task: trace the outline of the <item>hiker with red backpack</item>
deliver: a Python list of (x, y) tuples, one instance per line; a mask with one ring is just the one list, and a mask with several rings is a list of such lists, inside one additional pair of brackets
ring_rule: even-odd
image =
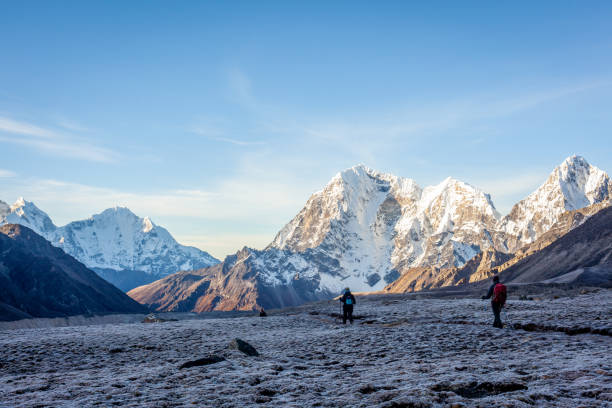
[(503, 328), (503, 326), (500, 315), (501, 311), (505, 304), (507, 296), (506, 286), (500, 283), (498, 276), (493, 276), (493, 283), (488, 292), (487, 295), (482, 297), (483, 300), (488, 299), (492, 297), (491, 303), (494, 315), (494, 321), (493, 326), (497, 328)]

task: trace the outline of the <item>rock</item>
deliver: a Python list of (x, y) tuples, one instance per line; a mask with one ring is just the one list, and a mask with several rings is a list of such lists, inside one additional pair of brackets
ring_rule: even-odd
[(142, 323), (154, 323), (173, 322), (178, 321), (178, 319), (166, 319), (158, 317), (154, 314), (149, 314), (143, 319)]
[(277, 392), (274, 390), (266, 388), (262, 388), (258, 390), (259, 395), (265, 396), (266, 397), (270, 397), (274, 396)]
[(378, 388), (370, 384), (366, 384), (366, 385), (361, 386), (358, 391), (362, 394), (368, 394), (376, 392), (378, 389)]
[(259, 356), (259, 354), (255, 348), (253, 346), (246, 342), (238, 338), (235, 338), (235, 339), (231, 341), (229, 345), (229, 349), (233, 349), (238, 350), (249, 356)]
[(496, 383), (484, 382), (480, 383), (474, 382), (463, 384), (454, 384), (442, 383), (434, 385), (431, 389), (434, 391), (451, 391), (465, 398), (482, 398), (488, 396), (509, 392), (529, 389), (525, 384), (517, 382), (508, 381), (506, 382), (494, 382)]
[(199, 366), (214, 364), (225, 360), (225, 358), (220, 356), (212, 355), (210, 355), (210, 356), (196, 360), (183, 363), (179, 368), (180, 369), (189, 368)]

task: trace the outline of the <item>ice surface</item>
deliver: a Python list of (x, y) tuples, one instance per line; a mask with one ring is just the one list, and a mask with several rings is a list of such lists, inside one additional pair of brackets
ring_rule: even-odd
[[(563, 333), (500, 329), (490, 327), (492, 316), (488, 302), (471, 299), (420, 299), (418, 295), (358, 296), (355, 312), (359, 318), (354, 325), (341, 326), (333, 314), (339, 312), (339, 302), (328, 301), (273, 313), (268, 318), (246, 317), (145, 324), (139, 323), (39, 329), (4, 330), (0, 332), (0, 407), (64, 406), (229, 407), (263, 406), (268, 407), (399, 407), (403, 406), (442, 407), (454, 406), (495, 407), (609, 407), (612, 403), (612, 364), (610, 360), (611, 337), (586, 333), (573, 336)], [(501, 317), (511, 323), (538, 323), (561, 326), (612, 327), (612, 290), (600, 290), (571, 298), (520, 301), (510, 298), (508, 310)], [(224, 355), (226, 361), (202, 367), (179, 370), (181, 364), (210, 354)], [(249, 357), (226, 347), (234, 337), (246, 340), (260, 352), (260, 357)], [(497, 394), (501, 388), (527, 388)], [(464, 396), (475, 390), (480, 394), (471, 398)]]

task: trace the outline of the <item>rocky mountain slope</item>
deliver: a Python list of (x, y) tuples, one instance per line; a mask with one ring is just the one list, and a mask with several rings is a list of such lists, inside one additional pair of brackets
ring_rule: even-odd
[(512, 255), (499, 252), (493, 249), (487, 249), (477, 255), (462, 266), (457, 268), (421, 267), (411, 268), (407, 270), (395, 281), (391, 283), (384, 288), (384, 292), (389, 293), (403, 293), (412, 292), (449, 286), (456, 286), (479, 280), (485, 279), (490, 276), (492, 269), (512, 259)]
[[(565, 160), (536, 191), (515, 206), (508, 216), (502, 217), (496, 210), (489, 196), (475, 187), (450, 178), (435, 186), (422, 189), (412, 180), (377, 172), (364, 166), (357, 166), (338, 174), (320, 191), (314, 194), (295, 218), (284, 227), (265, 251), (245, 250), (227, 259), (219, 268), (197, 271), (207, 287), (198, 286), (198, 297), (223, 300), (202, 302), (192, 310), (227, 310), (230, 306), (242, 309), (286, 306), (310, 299), (324, 299), (348, 286), (355, 291), (379, 291), (403, 274), (404, 283), (396, 282), (396, 290), (419, 290), (425, 288), (459, 284), (489, 277), (492, 268), (511, 261), (513, 251), (518, 245), (535, 244), (541, 236), (558, 237), (577, 225), (579, 220), (562, 214), (583, 205), (604, 206), (610, 194), (610, 181), (607, 175), (577, 155)], [(177, 283), (185, 279), (193, 279), (193, 275), (183, 274), (155, 285), (129, 292), (140, 301), (156, 305), (161, 310), (183, 309), (188, 304), (171, 301), (176, 287), (186, 288), (187, 283)], [(237, 269), (234, 258), (246, 260)], [(556, 229), (550, 227), (560, 220), (564, 222)], [(240, 290), (248, 288), (249, 296)], [(237, 299), (229, 299), (239, 291)], [(196, 293), (194, 286), (188, 293)]]
[[(511, 267), (525, 258), (537, 253), (582, 224), (586, 222), (588, 218), (611, 205), (610, 199), (578, 210), (568, 211), (560, 215), (558, 221), (552, 226), (535, 241), (521, 248), (513, 254), (502, 253), (491, 249), (484, 251), (459, 268), (448, 268), (426, 267), (408, 269), (397, 280), (385, 287), (384, 292), (391, 293), (404, 293), (449, 286), (454, 286), (482, 281)], [(549, 278), (545, 276), (538, 277), (533, 276), (536, 281), (541, 281)]]
[(156, 282), (136, 288), (128, 292), (129, 296), (141, 303), (149, 305), (153, 310), (161, 311), (194, 312), (241, 310), (256, 310), (262, 307), (267, 309), (291, 306), (311, 301), (329, 298), (336, 293), (320, 288), (320, 277), (325, 274), (325, 261), (321, 265), (305, 263), (301, 255), (275, 249), (261, 251), (245, 248), (234, 255), (229, 256), (220, 264), (199, 270), (178, 272)]
[(500, 272), (500, 277), (504, 282), (515, 283), (535, 282), (557, 278), (580, 269), (597, 267), (598, 271), (607, 274), (608, 280), (612, 282), (612, 207), (607, 207), (585, 220), (582, 224), (540, 250), (525, 257)]
[(27, 226), (95, 271), (103, 277), (124, 291), (140, 285), (152, 282), (177, 271), (197, 269), (219, 263), (216, 259), (207, 253), (196, 248), (180, 245), (166, 229), (156, 225), (148, 218), (140, 218), (126, 208), (118, 207), (108, 209), (85, 220), (72, 222), (62, 227), (56, 227), (49, 217), (34, 204), (20, 199), (6, 211), (6, 203), (0, 211), (0, 224), (14, 223)]
[(603, 171), (589, 164), (583, 157), (573, 156), (568, 158), (550, 174), (546, 182), (526, 198), (515, 205), (507, 216), (503, 218), (498, 228), (501, 232), (496, 243), (499, 250), (512, 253), (524, 246), (535, 241), (555, 224), (563, 213), (567, 211), (577, 210), (606, 200), (612, 195), (612, 183), (608, 175)]
[(16, 224), (8, 224), (0, 227), (0, 320), (11, 320), (30, 317), (51, 317), (84, 314), (132, 313), (142, 313), (146, 309), (62, 250), (53, 246), (49, 242), (26, 227)]

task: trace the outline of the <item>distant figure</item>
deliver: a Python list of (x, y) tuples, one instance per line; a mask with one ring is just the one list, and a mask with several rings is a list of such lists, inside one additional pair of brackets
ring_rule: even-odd
[(342, 303), (343, 307), (343, 324), (346, 324), (347, 318), (353, 325), (353, 307), (356, 302), (355, 298), (350, 291), (350, 290), (347, 286), (343, 295), (340, 299)]
[(505, 305), (507, 295), (506, 286), (500, 283), (498, 276), (493, 276), (493, 283), (488, 292), (487, 295), (482, 297), (482, 300), (491, 298), (493, 296), (491, 303), (494, 315), (494, 321), (493, 326), (497, 328), (503, 328), (503, 326), (500, 315), (502, 307)]
[(267, 315), (267, 314), (264, 309), (263, 306), (260, 310), (259, 316), (262, 317), (266, 317)]

